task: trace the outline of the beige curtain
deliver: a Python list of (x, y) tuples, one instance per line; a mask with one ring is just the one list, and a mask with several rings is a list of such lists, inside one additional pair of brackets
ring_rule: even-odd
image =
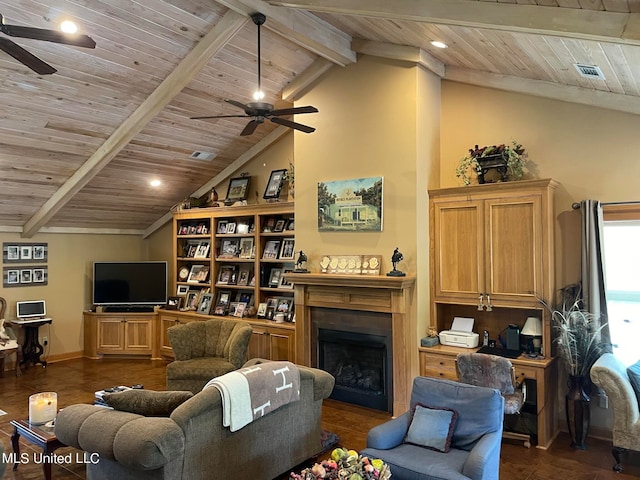
[[(585, 200), (581, 202), (582, 232), (581, 282), (582, 286), (583, 307), (599, 319), (600, 324), (607, 323), (607, 313), (605, 272), (604, 268), (603, 225), (603, 212), (601, 202), (593, 200)], [(606, 351), (611, 352), (611, 340), (609, 326), (605, 325), (601, 332), (601, 339)]]

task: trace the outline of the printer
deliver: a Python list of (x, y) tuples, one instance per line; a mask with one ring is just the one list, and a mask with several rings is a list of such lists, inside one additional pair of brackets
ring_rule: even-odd
[(479, 341), (479, 335), (473, 331), (474, 318), (458, 317), (454, 317), (451, 328), (450, 330), (444, 330), (439, 333), (439, 339), (441, 344), (446, 345), (467, 348), (477, 348)]

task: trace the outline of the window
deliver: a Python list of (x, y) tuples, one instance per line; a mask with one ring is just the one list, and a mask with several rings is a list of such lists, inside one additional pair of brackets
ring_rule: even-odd
[(608, 318), (612, 344), (614, 354), (629, 366), (640, 359), (637, 342), (640, 337), (640, 205), (628, 205), (604, 205), (604, 256)]

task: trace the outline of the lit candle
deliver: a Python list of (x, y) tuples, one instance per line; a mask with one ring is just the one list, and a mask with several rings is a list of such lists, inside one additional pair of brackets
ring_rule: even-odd
[(29, 421), (31, 424), (40, 425), (44, 424), (55, 419), (57, 412), (57, 394), (54, 392), (44, 392), (29, 396)]

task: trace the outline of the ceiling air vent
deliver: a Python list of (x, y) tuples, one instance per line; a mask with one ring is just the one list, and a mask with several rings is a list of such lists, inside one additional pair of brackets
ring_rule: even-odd
[(578, 64), (574, 64), (574, 66), (582, 77), (593, 79), (605, 80), (605, 77), (601, 70), (598, 66), (594, 65)]
[(199, 160), (208, 161), (212, 160), (216, 156), (214, 153), (199, 151), (194, 151), (190, 156), (190, 158)]

